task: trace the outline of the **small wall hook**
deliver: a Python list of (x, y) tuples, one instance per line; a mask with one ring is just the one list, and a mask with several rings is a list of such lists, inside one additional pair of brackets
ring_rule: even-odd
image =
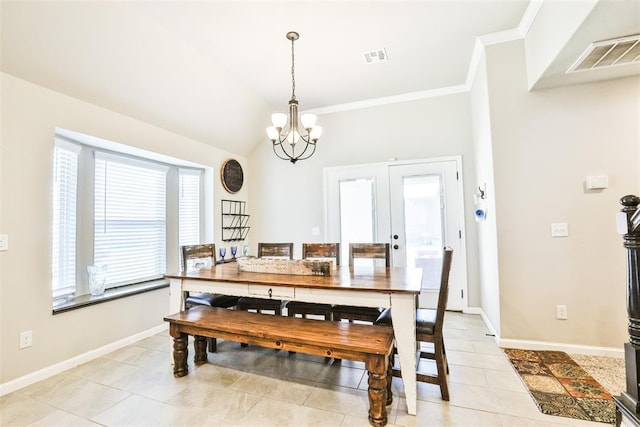
[(475, 203), (478, 204), (480, 200), (485, 200), (486, 198), (486, 184), (485, 182), (482, 186), (478, 186), (477, 192), (473, 193)]
[(485, 189), (484, 189), (479, 186), (478, 188), (479, 198), (483, 200), (486, 198), (485, 191), (486, 193), (486, 186)]

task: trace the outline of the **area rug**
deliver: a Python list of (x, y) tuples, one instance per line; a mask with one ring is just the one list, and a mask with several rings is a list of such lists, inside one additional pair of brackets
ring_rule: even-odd
[(539, 409), (543, 414), (614, 424), (615, 420), (615, 406), (610, 393), (568, 355), (559, 351), (539, 351), (515, 349), (504, 349), (505, 353), (516, 371), (520, 376)]

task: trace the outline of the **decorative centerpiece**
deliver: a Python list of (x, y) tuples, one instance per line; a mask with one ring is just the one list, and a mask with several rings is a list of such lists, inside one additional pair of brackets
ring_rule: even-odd
[(333, 272), (333, 261), (290, 260), (286, 259), (273, 259), (249, 257), (242, 257), (237, 259), (238, 267), (238, 271), (249, 272), (277, 274), (298, 275), (332, 276)]

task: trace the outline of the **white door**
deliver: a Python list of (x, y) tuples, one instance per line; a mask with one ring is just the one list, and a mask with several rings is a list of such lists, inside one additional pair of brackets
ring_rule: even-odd
[(393, 165), (389, 166), (389, 181), (391, 212), (391, 237), (393, 266), (423, 267), (423, 278), (420, 302), (421, 307), (433, 308), (437, 305), (442, 259), (442, 250), (444, 246), (451, 246), (455, 255), (449, 282), (448, 310), (462, 310), (464, 306), (463, 289), (466, 285), (466, 277), (464, 265), (464, 254), (462, 242), (463, 216), (461, 189), (459, 182), (458, 163), (456, 159), (409, 164)]
[(392, 248), (392, 266), (416, 266), (424, 268), (423, 287), (420, 298), (420, 307), (436, 307), (442, 248), (450, 245), (454, 251), (454, 261), (451, 274), (448, 310), (461, 310), (465, 308), (466, 278), (466, 257), (464, 253), (463, 214), (461, 171), (461, 159), (452, 158), (325, 168), (325, 202), (326, 242), (341, 242), (341, 258), (344, 265), (348, 259), (348, 244), (356, 242), (369, 242), (390, 243)]

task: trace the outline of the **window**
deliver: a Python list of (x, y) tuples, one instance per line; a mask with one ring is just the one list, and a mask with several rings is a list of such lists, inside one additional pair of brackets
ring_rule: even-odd
[(95, 152), (94, 227), (94, 264), (106, 266), (106, 287), (109, 287), (160, 278), (166, 270), (166, 175), (168, 168), (161, 165), (100, 152)]
[[(53, 159), (53, 177), (52, 292), (54, 300), (72, 295), (76, 297), (89, 294), (87, 271), (87, 265), (107, 265), (106, 288), (117, 287), (161, 278), (168, 269), (179, 268), (177, 247), (167, 248), (167, 242), (189, 244), (201, 242), (204, 199), (203, 183), (204, 171), (194, 164), (86, 136), (80, 142), (57, 131)], [(114, 147), (127, 153), (108, 151)]]
[[(339, 182), (339, 197), (340, 227), (341, 233), (340, 238), (342, 254), (341, 255), (342, 259), (349, 260), (349, 243), (370, 243), (376, 241), (374, 226), (375, 207), (374, 184), (374, 180), (370, 178), (344, 180)], [(354, 259), (354, 265), (373, 265), (373, 261), (369, 259)]]
[(54, 298), (71, 294), (75, 292), (76, 280), (76, 213), (77, 188), (78, 156), (80, 150), (80, 146), (69, 143), (63, 140), (57, 140), (54, 150), (53, 169), (53, 215), (52, 250), (52, 285)]

